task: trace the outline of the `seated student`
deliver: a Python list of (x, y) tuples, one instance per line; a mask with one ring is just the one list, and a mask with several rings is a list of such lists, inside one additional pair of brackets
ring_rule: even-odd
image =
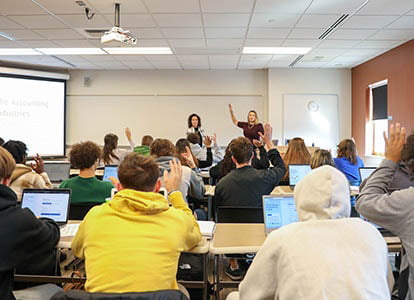
[[(211, 150), (211, 140), (206, 136), (204, 143), (208, 149), (207, 152), (206, 160), (200, 160), (196, 157), (191, 149), (191, 143), (187, 139), (183, 138), (177, 140), (176, 145), (176, 150), (180, 160), (182, 164), (187, 166), (191, 168), (203, 168), (210, 167), (213, 163), (213, 156)], [(195, 166), (193, 166), (189, 159), (189, 157), (194, 162)]]
[[(387, 245), (378, 230), (370, 224), (358, 218), (350, 218), (349, 185), (344, 175), (332, 166), (323, 166), (314, 170), (302, 179), (295, 188), (295, 201), (299, 222), (290, 224), (271, 232), (254, 259), (244, 279), (239, 286), (240, 299), (258, 300), (263, 299), (297, 300), (344, 299), (360, 300), (371, 299), (389, 299), (393, 281), (391, 270), (388, 260)], [(233, 294), (227, 299), (237, 299), (237, 295)]]
[(321, 149), (316, 149), (310, 159), (310, 165), (311, 169), (315, 169), (321, 166), (325, 165), (329, 165), (335, 167), (334, 161), (333, 161), (331, 152), (327, 150)]
[(109, 182), (98, 180), (95, 176), (95, 172), (97, 168), (99, 160), (101, 156), (101, 150), (98, 145), (89, 141), (73, 145), (69, 154), (71, 165), (75, 168), (80, 169), (80, 172), (79, 176), (73, 177), (66, 180), (60, 184), (59, 188), (69, 188), (72, 190), (71, 203), (81, 204), (84, 203), (104, 203), (106, 198), (110, 198), (113, 185)]
[[(201, 199), (204, 195), (205, 191), (205, 187), (202, 178), (198, 176), (196, 172), (189, 167), (185, 166), (182, 166), (182, 181), (180, 186), (180, 190), (183, 195), (183, 197), (187, 202), (189, 197), (196, 199)], [(170, 161), (175, 159), (177, 155), (175, 146), (172, 143), (172, 142), (166, 139), (155, 139), (150, 147), (150, 151), (151, 155), (155, 158), (155, 161), (159, 166), (162, 173), (165, 170), (169, 170), (170, 166)], [(191, 166), (195, 167), (195, 164)]]
[[(371, 176), (366, 180), (364, 185), (361, 189), (356, 205), (357, 211), (372, 222), (390, 231), (401, 239), (404, 249), (401, 261), (400, 276), (398, 285), (399, 291), (399, 299), (413, 299), (414, 293), (414, 229), (412, 225), (414, 220), (414, 190), (412, 187), (390, 193), (389, 189), (394, 178), (398, 170), (401, 160), (408, 161), (407, 165), (412, 173), (414, 170), (414, 150), (407, 151), (409, 148), (405, 146), (405, 128), (401, 128), (400, 124), (390, 125), (389, 138), (385, 138), (385, 158)], [(411, 144), (414, 135), (410, 135), (408, 139)]]
[[(28, 208), (22, 209), (17, 206), (17, 195), (8, 187), (12, 173), (15, 167), (15, 162), (11, 154), (1, 146), (0, 148), (0, 240), (2, 244), (0, 248), (0, 299), (5, 300), (14, 300), (16, 297), (12, 293), (15, 269), (19, 274), (21, 270), (27, 274), (48, 275), (52, 275), (56, 265), (55, 248), (59, 240), (60, 236), (59, 228), (53, 220), (40, 218), (39, 220)], [(35, 287), (28, 290), (15, 291), (17, 299), (48, 299), (60, 289), (53, 285)]]
[(52, 184), (47, 174), (44, 170), (44, 163), (42, 158), (38, 155), (34, 158), (35, 163), (30, 167), (26, 165), (27, 153), (27, 149), (26, 144), (20, 141), (10, 140), (3, 145), (5, 149), (11, 153), (16, 163), (16, 167), (10, 179), (10, 187), (16, 194), (18, 198), (18, 202), (22, 201), (21, 200), (23, 189), (28, 188), (52, 188)]
[[(212, 178), (217, 182), (223, 177), (227, 175), (231, 171), (236, 168), (235, 164), (232, 160), (232, 155), (230, 150), (231, 144), (234, 140), (234, 138), (226, 148), (224, 158), (216, 165), (209, 170), (210, 176)], [(257, 147), (254, 150), (254, 156), (251, 164), (253, 168), (258, 169), (268, 169), (270, 165), (269, 161), (269, 157), (265, 148), (262, 142), (257, 140), (253, 140), (253, 144)]]
[(121, 293), (128, 292), (137, 292), (178, 289), (176, 278), (179, 257), (181, 251), (187, 251), (196, 246), (201, 239), (201, 234), (197, 223), (179, 191), (182, 175), (182, 169), (180, 163), (175, 160), (168, 161), (170, 172), (164, 171), (163, 176), (163, 183), (168, 193), (168, 200), (158, 192), (161, 186), (161, 182), (159, 178), (160, 170), (156, 162), (151, 158), (132, 153), (126, 157), (119, 167), (119, 191), (109, 203), (92, 208), (85, 217), (72, 243), (72, 250), (76, 256), (84, 259), (87, 273), (86, 291), (91, 292)]
[(153, 141), (153, 137), (149, 135), (145, 135), (142, 139), (141, 146), (138, 146), (134, 148), (134, 152), (135, 152), (141, 155), (148, 156), (150, 155), (150, 146)]
[(289, 184), (289, 164), (309, 164), (311, 156), (307, 148), (303, 139), (298, 137), (295, 137), (289, 141), (288, 147), (284, 156), (283, 155), (283, 160), (285, 164), (287, 172), (282, 180), (285, 184)]
[(335, 166), (336, 164), (337, 169), (344, 173), (351, 185), (355, 185), (356, 186), (360, 185), (361, 177), (360, 179), (359, 168), (364, 167), (364, 164), (361, 158), (357, 155), (356, 146), (353, 140), (349, 139), (343, 139), (339, 144), (337, 150), (337, 158), (334, 158)]
[(114, 134), (107, 134), (104, 138), (104, 144), (102, 156), (102, 160), (104, 165), (119, 165), (125, 157), (127, 155), (134, 150), (135, 145), (133, 141), (131, 136), (131, 132), (129, 128), (125, 128), (125, 134), (127, 138), (131, 148), (130, 150), (126, 150), (118, 148), (118, 136)]
[(187, 140), (189, 141), (191, 150), (194, 154), (197, 159), (203, 161), (208, 161), (210, 156), (212, 157), (212, 163), (217, 163), (223, 159), (223, 156), (217, 144), (217, 139), (215, 134), (211, 136), (205, 136), (204, 141), (204, 145), (200, 147), (200, 136), (196, 133), (189, 133), (187, 136)]
[[(249, 139), (245, 137), (241, 137), (234, 139), (231, 143), (230, 150), (232, 154), (232, 159), (236, 166), (236, 168), (220, 180), (216, 187), (213, 203), (216, 208), (220, 206), (255, 207), (262, 207), (262, 196), (270, 194), (283, 176), (286, 170), (282, 159), (278, 151), (273, 144), (272, 139), (272, 130), (270, 124), (265, 124), (264, 129), (265, 133), (262, 137), (269, 151), (268, 154), (273, 167), (266, 170), (259, 170), (255, 169), (250, 165), (253, 157), (253, 146)], [(225, 273), (233, 280), (238, 280), (242, 277), (242, 272), (236, 259), (231, 259), (230, 264), (226, 269)]]

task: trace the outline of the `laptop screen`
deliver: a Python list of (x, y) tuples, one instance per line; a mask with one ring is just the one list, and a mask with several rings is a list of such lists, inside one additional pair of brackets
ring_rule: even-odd
[(45, 162), (44, 166), (45, 170), (45, 171), (48, 175), (50, 180), (53, 182), (62, 182), (67, 179), (69, 178), (70, 172), (70, 163), (53, 163)]
[(298, 165), (292, 164), (294, 165), (289, 165), (289, 184), (292, 186), (294, 186), (301, 180), (311, 171), (310, 165)]
[(364, 168), (359, 168), (360, 175), (361, 181), (361, 183), (373, 173), (376, 169), (375, 167), (362, 167)]
[(108, 165), (104, 167), (103, 181), (110, 181), (109, 178), (109, 177), (113, 177), (117, 179), (118, 179), (118, 167), (113, 165)]
[(264, 217), (266, 232), (269, 232), (273, 230), (281, 227), (288, 224), (298, 221), (298, 217), (293, 196), (275, 196), (263, 196), (263, 203)]
[(71, 192), (70, 189), (26, 189), (23, 191), (21, 207), (30, 209), (36, 217), (44, 217), (52, 219), (58, 223), (66, 223), (68, 220), (68, 216)]

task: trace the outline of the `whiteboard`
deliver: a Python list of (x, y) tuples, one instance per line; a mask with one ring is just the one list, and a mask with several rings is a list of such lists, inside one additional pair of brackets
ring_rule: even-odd
[(245, 121), (249, 110), (255, 109), (263, 122), (264, 102), (263, 96), (136, 96), (104, 96), (100, 95), (84, 96), (67, 96), (67, 136), (66, 141), (68, 145), (82, 141), (90, 140), (103, 145), (103, 139), (106, 133), (114, 133), (119, 136), (121, 145), (127, 145), (127, 141), (123, 134), (125, 126), (131, 128), (134, 141), (138, 145), (141, 141), (141, 137), (148, 134), (156, 138), (168, 138), (174, 143), (178, 139), (186, 136), (188, 116), (193, 112), (201, 116), (202, 126), (208, 135), (216, 133), (219, 146), (225, 146), (235, 137), (243, 135), (242, 130), (234, 125), (231, 120), (227, 104), (231, 103), (237, 117), (240, 121)]
[(330, 94), (283, 94), (283, 141), (296, 137), (300, 137), (304, 139), (307, 146), (314, 145), (323, 149), (331, 150), (335, 151), (338, 140), (339, 123), (338, 116), (338, 96)]

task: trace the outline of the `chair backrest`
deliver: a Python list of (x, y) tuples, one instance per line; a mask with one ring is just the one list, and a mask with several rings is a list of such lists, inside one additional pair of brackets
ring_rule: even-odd
[(90, 293), (82, 291), (75, 290), (71, 290), (66, 292), (59, 292), (54, 295), (50, 300), (189, 300), (181, 291), (175, 290), (166, 290), (151, 292), (124, 293)]
[(217, 209), (216, 222), (219, 223), (264, 223), (263, 210), (262, 208), (254, 207), (238, 207), (222, 206), (218, 206)]
[(92, 207), (103, 204), (101, 203), (92, 202), (89, 202), (85, 203), (80, 204), (80, 203), (75, 204), (71, 203), (70, 205), (69, 214), (69, 220), (83, 220), (85, 216)]

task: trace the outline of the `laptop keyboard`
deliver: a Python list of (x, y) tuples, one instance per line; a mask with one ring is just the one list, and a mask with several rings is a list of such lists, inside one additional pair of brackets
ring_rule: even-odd
[(75, 236), (78, 230), (80, 224), (66, 224), (64, 227), (60, 228), (60, 233), (62, 237), (65, 236)]

